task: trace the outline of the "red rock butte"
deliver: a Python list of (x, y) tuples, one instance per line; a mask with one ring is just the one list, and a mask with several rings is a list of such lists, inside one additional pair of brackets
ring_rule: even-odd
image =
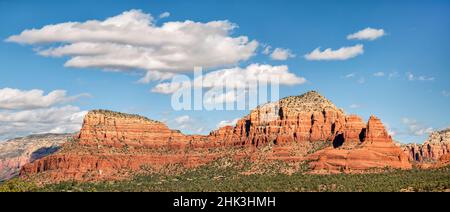
[(443, 130), (431, 133), (428, 139), (422, 144), (411, 144), (403, 145), (402, 148), (407, 155), (410, 161), (415, 164), (423, 168), (435, 168), (444, 166), (450, 164), (450, 128), (448, 128)]
[(308, 159), (312, 161), (310, 164), (314, 170), (319, 172), (324, 170), (334, 172), (349, 172), (358, 170), (362, 171), (375, 168), (386, 168), (411, 169), (412, 166), (407, 157), (402, 151), (399, 146), (394, 143), (388, 134), (380, 120), (374, 116), (371, 116), (365, 129), (364, 127), (361, 132), (361, 141), (349, 147), (336, 148), (336, 146), (321, 150), (308, 156)]
[[(91, 111), (86, 116), (81, 130), (72, 143), (67, 141), (57, 153), (23, 166), (21, 176), (26, 177), (39, 176), (46, 181), (52, 182), (72, 180), (87, 181), (117, 179), (125, 173), (136, 172), (149, 167), (156, 170), (171, 164), (180, 164), (186, 167), (200, 166), (225, 156), (226, 149), (237, 147), (241, 150), (236, 152), (230, 157), (239, 160), (245, 156), (256, 160), (256, 155), (261, 155), (261, 148), (271, 146), (270, 151), (264, 155), (267, 160), (279, 160), (309, 164), (313, 172), (324, 172), (328, 173), (361, 171), (386, 168), (411, 169), (411, 163), (404, 151), (394, 143), (379, 119), (372, 115), (367, 124), (357, 115), (347, 115), (319, 93), (312, 91), (302, 95), (284, 98), (279, 101), (259, 106), (232, 126), (223, 127), (205, 136), (184, 135), (179, 131), (169, 129), (165, 124), (140, 116), (102, 110)], [(325, 148), (316, 150), (315, 146), (320, 143), (327, 144)]]

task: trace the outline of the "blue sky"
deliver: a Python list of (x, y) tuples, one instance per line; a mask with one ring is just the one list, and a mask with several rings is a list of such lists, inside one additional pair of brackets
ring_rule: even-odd
[[(306, 79), (306, 83), (282, 86), (280, 96), (298, 95), (310, 90), (317, 90), (347, 112), (361, 115), (366, 121), (371, 114), (378, 116), (388, 125), (396, 140), (403, 142), (423, 142), (429, 131), (450, 127), (450, 113), (448, 109), (450, 101), (449, 71), (450, 63), (450, 2), (445, 1), (251, 1), (199, 1), (11, 1), (1, 0), (0, 5), (0, 19), (4, 20), (0, 29), (0, 89), (10, 88), (17, 90), (7, 92), (20, 95), (33, 89), (43, 90), (43, 96), (55, 90), (67, 91), (46, 104), (27, 106), (23, 104), (14, 104), (10, 107), (3, 106), (0, 97), (0, 125), (3, 129), (0, 140), (19, 135), (44, 131), (60, 132), (74, 128), (69, 122), (75, 118), (64, 112), (60, 115), (55, 115), (55, 120), (68, 126), (64, 130), (50, 124), (52, 119), (39, 120), (44, 116), (50, 116), (48, 110), (67, 109), (72, 113), (101, 108), (144, 115), (156, 120), (173, 120), (168, 123), (172, 128), (179, 128), (188, 133), (207, 133), (223, 120), (232, 120), (246, 115), (249, 111), (173, 111), (170, 104), (171, 96), (150, 91), (160, 82), (138, 83), (145, 70), (109, 71), (101, 67), (68, 67), (64, 65), (72, 56), (55, 57), (41, 56), (37, 52), (48, 47), (57, 47), (62, 44), (57, 42), (28, 44), (21, 42), (6, 42), (7, 39), (28, 29), (40, 29), (46, 25), (93, 20), (101, 21), (134, 9), (153, 16), (156, 28), (167, 22), (191, 20), (200, 23), (225, 20), (238, 25), (228, 37), (246, 36), (251, 41), (255, 40), (259, 44), (251, 57), (242, 56), (236, 63), (220, 65), (206, 69), (210, 72), (232, 67), (244, 68), (255, 63), (276, 66), (288, 65), (290, 73)], [(360, 44), (364, 45), (364, 52), (351, 58), (339, 60), (308, 60), (303, 56), (318, 48), (336, 50), (345, 47), (352, 47)], [(347, 39), (348, 35), (368, 28), (384, 30), (384, 35), (374, 40)], [(262, 52), (267, 44), (274, 48), (288, 49), (296, 56), (283, 60), (275, 60)], [(25, 130), (20, 126), (28, 121), (36, 126), (34, 131)], [(168, 17), (158, 18), (165, 12), (171, 13)], [(25, 116), (29, 118), (14, 119), (18, 116)], [(63, 116), (67, 118), (59, 120)]]

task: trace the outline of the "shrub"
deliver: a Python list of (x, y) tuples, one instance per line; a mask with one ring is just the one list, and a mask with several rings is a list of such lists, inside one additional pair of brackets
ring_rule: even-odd
[(9, 180), (1, 184), (0, 185), (0, 192), (23, 192), (32, 191), (38, 188), (37, 187), (34, 183), (33, 183), (25, 181), (19, 178), (15, 178), (10, 180)]

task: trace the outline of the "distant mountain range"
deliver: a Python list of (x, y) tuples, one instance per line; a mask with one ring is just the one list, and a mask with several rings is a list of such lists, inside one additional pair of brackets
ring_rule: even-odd
[(29, 163), (53, 153), (54, 153), (59, 149), (60, 145), (66, 142), (69, 138), (73, 137), (73, 134), (42, 134), (38, 135), (32, 135), (25, 137), (17, 138), (6, 141), (0, 143), (0, 181), (8, 179), (17, 175), (20, 169), (24, 164)]

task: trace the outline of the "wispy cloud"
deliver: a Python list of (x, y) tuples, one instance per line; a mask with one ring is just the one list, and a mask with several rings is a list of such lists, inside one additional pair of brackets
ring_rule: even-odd
[(344, 78), (352, 78), (356, 77), (356, 73), (350, 73), (346, 75), (345, 74)]
[(166, 18), (170, 17), (171, 14), (168, 12), (163, 12), (165, 13), (161, 13), (159, 16), (160, 19)]
[(321, 51), (320, 47), (315, 49), (310, 53), (305, 55), (306, 60), (346, 60), (352, 58), (353, 58), (364, 53), (364, 47), (361, 43), (357, 45), (348, 47), (343, 47), (339, 49), (335, 50), (333, 50), (330, 48), (324, 49), (326, 50)]
[(393, 137), (395, 137), (398, 133), (397, 129), (396, 128), (392, 128), (390, 124), (386, 122), (384, 124), (388, 132), (388, 134), (392, 136)]
[(391, 72), (390, 74), (389, 72), (388, 79), (391, 80), (398, 77), (399, 76), (398, 72)]
[(361, 107), (359, 104), (352, 104), (348, 107), (352, 109), (357, 109)]
[(290, 58), (295, 58), (296, 56), (292, 51), (292, 50), (285, 48), (275, 48), (272, 52), (273, 47), (269, 45), (265, 44), (262, 44), (263, 49), (262, 54), (267, 55), (269, 55), (272, 60), (284, 61)]
[(174, 77), (176, 74), (169, 72), (149, 71), (151, 72), (146, 72), (146, 74), (142, 78), (138, 80), (138, 83), (147, 84), (153, 81), (161, 81), (168, 80)]
[(263, 48), (262, 54), (266, 55), (270, 55), (272, 47), (269, 45), (264, 45), (264, 50)]
[(436, 79), (433, 77), (426, 76), (420, 75), (422, 76), (417, 76), (410, 72), (408, 72), (407, 71), (406, 76), (409, 81), (433, 81)]
[(352, 80), (356, 79), (356, 82), (359, 84), (364, 84), (366, 82), (366, 78), (365, 77), (360, 75), (361, 74), (354, 73), (350, 73), (343, 76), (344, 79), (354, 79)]
[(203, 126), (200, 125), (202, 125), (201, 122), (192, 117), (188, 115), (181, 115), (183, 116), (176, 117), (173, 122), (172, 125), (177, 129), (188, 131), (194, 133), (202, 133), (207, 129)]
[(421, 136), (426, 135), (434, 131), (432, 127), (428, 127), (414, 119), (408, 118), (402, 118), (401, 123), (402, 121), (402, 124), (406, 125), (407, 129), (407, 134), (411, 135), (412, 136)]
[(356, 81), (358, 82), (356, 83), (363, 84), (366, 82), (365, 77), (361, 77)]
[(186, 115), (182, 116), (180, 116), (176, 118), (175, 119), (175, 123), (180, 124), (184, 124), (188, 123), (191, 119), (190, 116)]
[(369, 27), (352, 34), (351, 34), (347, 36), (347, 39), (352, 40), (356, 39), (359, 40), (371, 40), (371, 41), (379, 38), (385, 35), (385, 31), (382, 29), (374, 29)]
[(377, 72), (372, 75), (375, 77), (384, 77), (385, 75), (385, 73), (383, 72)]

